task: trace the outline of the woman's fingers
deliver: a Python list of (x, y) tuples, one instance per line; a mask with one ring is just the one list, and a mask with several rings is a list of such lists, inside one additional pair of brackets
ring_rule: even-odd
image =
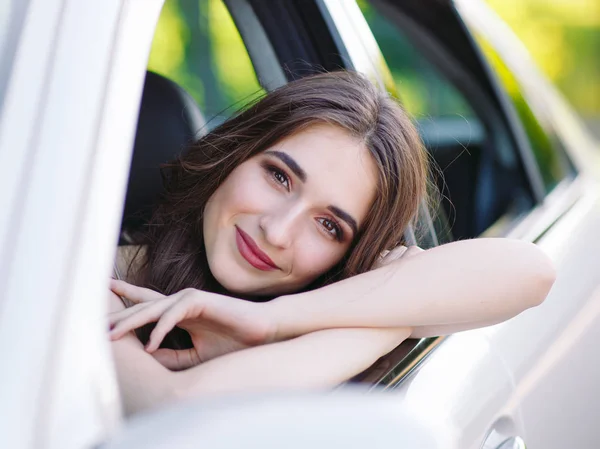
[(162, 313), (150, 335), (148, 342), (146, 346), (146, 350), (151, 353), (157, 350), (160, 344), (168, 333), (178, 324), (186, 318), (186, 313), (187, 311), (184, 303), (180, 302), (176, 302), (170, 307)]
[(121, 315), (115, 318), (111, 317), (111, 324), (112, 328), (109, 335), (112, 340), (116, 340), (122, 337), (129, 332), (134, 330), (146, 324), (158, 321), (165, 311), (171, 306), (172, 301), (159, 301), (149, 304), (139, 304), (117, 314)]
[(120, 280), (111, 279), (110, 288), (115, 294), (126, 298), (135, 303), (154, 301), (165, 297), (165, 295), (150, 289), (136, 286)]
[(153, 304), (154, 303), (142, 303), (140, 304), (136, 304), (132, 306), (122, 310), (115, 312), (109, 314), (109, 326), (112, 330), (116, 324), (135, 314), (139, 313), (142, 310)]
[(374, 269), (382, 267), (387, 265), (395, 260), (401, 258), (403, 254), (407, 251), (407, 247), (403, 246), (404, 245), (399, 245), (391, 250), (387, 250), (382, 253), (380, 257), (376, 262), (373, 267)]
[(406, 259), (420, 253), (424, 251), (424, 250), (417, 246), (412, 246), (408, 247), (400, 245), (389, 251), (385, 251), (379, 259), (374, 265), (374, 269), (386, 266), (395, 261), (401, 259)]
[(183, 350), (175, 350), (163, 348), (160, 348), (152, 354), (156, 360), (168, 369), (176, 371), (187, 369), (197, 365), (201, 363), (199, 356), (194, 348)]
[(421, 248), (417, 246), (410, 246), (403, 255), (402, 257), (410, 257), (418, 254), (423, 252), (425, 251)]
[(387, 261), (391, 261), (396, 260), (404, 256), (408, 249), (407, 247), (403, 245), (399, 245), (391, 250), (387, 255), (386, 253), (385, 260)]

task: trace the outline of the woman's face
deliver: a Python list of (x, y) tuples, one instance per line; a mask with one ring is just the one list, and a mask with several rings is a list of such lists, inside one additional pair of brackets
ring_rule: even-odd
[(329, 125), (317, 124), (291, 136), (238, 166), (223, 182), (208, 201), (204, 213), (203, 229), (207, 258), (212, 274), (221, 285), (233, 293), (252, 295), (277, 295), (298, 291), (332, 268), (344, 256), (365, 219), (376, 193), (376, 167), (365, 146), (342, 129)]

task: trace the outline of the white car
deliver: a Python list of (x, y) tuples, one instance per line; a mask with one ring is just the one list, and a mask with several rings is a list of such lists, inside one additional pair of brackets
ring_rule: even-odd
[[(436, 437), (430, 448), (490, 449), (526, 447), (530, 449), (595, 448), (600, 444), (600, 354), (595, 345), (600, 339), (600, 158), (599, 147), (553, 87), (537, 72), (523, 46), (483, 2), (432, 0), (240, 0), (5, 0), (0, 7), (0, 211), (0, 446), (8, 448), (76, 448), (118, 445), (115, 434), (131, 425), (123, 421), (106, 328), (106, 289), (117, 242), (126, 238), (160, 189), (155, 166), (204, 126), (203, 117), (227, 117), (226, 106), (261, 88), (268, 90), (320, 67), (331, 70), (343, 67), (361, 71), (403, 100), (418, 122), (429, 151), (445, 173), (439, 184), (447, 198), (436, 215), (423, 210), (420, 229), (406, 232), (424, 248), (457, 238), (508, 236), (535, 242), (555, 261), (559, 277), (545, 303), (504, 323), (447, 337), (408, 341), (353, 381), (393, 391), (388, 399), (402, 406), (406, 420), (418, 415), (420, 424), (400, 426), (396, 437), (389, 427), (389, 446), (415, 441), (423, 429)], [(135, 436), (157, 429), (151, 421), (136, 423)], [(331, 433), (344, 432), (344, 414), (332, 418)], [(160, 447), (133, 436), (126, 447)], [(308, 433), (318, 427), (313, 420), (303, 430)]]

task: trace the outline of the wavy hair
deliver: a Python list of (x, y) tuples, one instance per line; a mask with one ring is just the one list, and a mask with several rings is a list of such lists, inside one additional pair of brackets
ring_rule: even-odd
[(332, 72), (314, 75), (293, 81), (265, 95), (193, 143), (175, 160), (163, 166), (164, 195), (145, 231), (141, 242), (146, 248), (134, 279), (136, 283), (169, 295), (188, 287), (211, 291), (224, 292), (210, 273), (204, 250), (202, 224), (204, 208), (210, 197), (235, 168), (248, 159), (266, 150), (283, 139), (314, 124), (323, 123), (339, 127), (364, 143), (377, 167), (377, 194), (360, 231), (344, 258), (327, 273), (309, 287), (314, 288), (368, 271), (383, 251), (402, 243), (405, 229), (416, 219), (419, 204), (427, 197), (429, 168), (427, 153), (415, 127), (401, 106), (386, 93), (381, 91), (362, 75), (354, 72)]

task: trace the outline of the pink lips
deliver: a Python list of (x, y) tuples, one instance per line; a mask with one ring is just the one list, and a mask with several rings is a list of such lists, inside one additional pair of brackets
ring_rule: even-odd
[(236, 225), (236, 243), (239, 251), (246, 261), (256, 268), (265, 271), (270, 271), (280, 269), (258, 246), (250, 236), (238, 227)]

